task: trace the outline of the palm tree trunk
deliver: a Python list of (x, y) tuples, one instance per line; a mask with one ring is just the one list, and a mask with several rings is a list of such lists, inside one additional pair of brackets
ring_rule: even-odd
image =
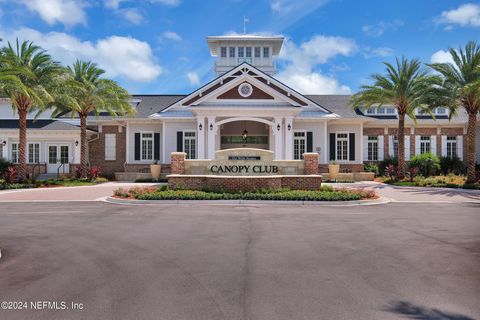
[(467, 178), (466, 183), (475, 183), (476, 178), (475, 165), (476, 150), (475, 146), (476, 136), (476, 130), (477, 112), (469, 112), (468, 115), (467, 139)]
[(405, 166), (406, 168), (405, 159), (405, 114), (401, 113), (399, 114), (398, 133), (397, 137), (398, 141), (398, 152), (397, 156), (398, 162), (398, 170), (397, 179), (403, 179), (405, 176)]
[(18, 171), (17, 178), (19, 182), (24, 182), (26, 179), (26, 134), (27, 120), (26, 122), (27, 114), (27, 110), (22, 108), (18, 108), (19, 120), (19, 134), (18, 157)]
[(87, 163), (87, 148), (86, 133), (87, 125), (86, 121), (88, 116), (80, 114), (80, 126), (81, 134), (80, 138), (81, 142), (80, 141), (81, 145), (80, 153), (81, 151), (80, 159), (81, 157), (80, 164), (80, 172), (81, 178), (87, 178), (88, 174)]

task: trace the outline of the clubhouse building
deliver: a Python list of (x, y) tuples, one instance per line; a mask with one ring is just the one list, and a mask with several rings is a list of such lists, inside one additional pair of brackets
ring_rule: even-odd
[[(214, 68), (217, 78), (186, 95), (133, 95), (131, 102), (136, 112), (135, 116), (113, 118), (106, 114), (88, 119), (88, 157), (90, 166), (99, 166), (104, 174), (147, 172), (150, 164), (157, 159), (162, 165), (162, 172), (169, 172), (172, 152), (186, 152), (186, 159), (213, 159), (216, 151), (234, 148), (254, 148), (272, 151), (276, 160), (301, 160), (305, 152), (318, 153), (319, 172), (326, 172), (329, 162), (334, 161), (344, 170), (355, 172), (362, 171), (364, 162), (378, 162), (397, 153), (397, 115), (394, 107), (384, 106), (363, 111), (349, 107), (349, 95), (305, 95), (289, 87), (275, 78), (275, 58), (279, 55), (284, 39), (280, 37), (270, 37), (249, 35), (206, 37), (211, 55), (215, 57)], [(27, 125), (27, 164), (32, 175), (44, 174), (71, 173), (80, 161), (80, 136), (78, 120), (65, 116), (53, 119), (47, 111), (34, 121), (32, 116)], [(467, 115), (462, 111), (449, 121), (448, 109), (437, 107), (434, 118), (427, 114), (418, 113), (416, 123), (409, 119), (406, 123), (406, 160), (417, 154), (430, 152), (440, 156), (465, 158)], [(11, 110), (11, 102), (4, 98), (0, 103), (0, 156), (13, 162), (18, 161), (18, 120)], [(477, 140), (477, 154), (480, 149), (480, 144)]]

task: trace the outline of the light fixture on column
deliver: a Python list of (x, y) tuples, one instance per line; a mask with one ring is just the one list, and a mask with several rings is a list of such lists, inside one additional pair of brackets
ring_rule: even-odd
[(202, 125), (200, 122), (199, 126), (199, 130), (202, 131), (203, 126)]
[(213, 125), (211, 122), (209, 127), (210, 129), (211, 132), (213, 129)]
[(244, 121), (244, 130), (242, 134), (242, 138), (243, 136), (244, 143), (246, 143), (248, 135), (248, 132), (246, 128), (246, 121)]
[(281, 128), (280, 124), (277, 124), (277, 129), (279, 132)]
[(79, 142), (77, 139), (75, 142), (75, 146), (78, 146)]
[(3, 140), (2, 143), (3, 147), (4, 146), (7, 144), (6, 140)]
[(289, 123), (287, 127), (288, 131), (292, 130), (291, 129), (291, 124)]

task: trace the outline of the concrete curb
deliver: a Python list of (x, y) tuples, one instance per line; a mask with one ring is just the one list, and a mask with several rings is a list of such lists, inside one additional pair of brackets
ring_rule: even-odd
[(123, 199), (111, 197), (107, 197), (101, 200), (109, 203), (125, 205), (151, 205), (184, 204), (206, 204), (210, 205), (214, 204), (219, 205), (295, 205), (293, 206), (303, 205), (340, 207), (349, 206), (361, 206), (378, 205), (390, 203), (392, 199), (381, 197), (374, 200), (343, 201), (286, 201), (264, 200), (139, 200)]

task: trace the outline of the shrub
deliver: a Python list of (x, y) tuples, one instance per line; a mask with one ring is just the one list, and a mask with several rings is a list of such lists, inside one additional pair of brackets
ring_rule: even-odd
[(409, 167), (417, 167), (422, 175), (427, 177), (436, 174), (440, 169), (440, 162), (439, 158), (435, 155), (428, 153), (423, 154), (417, 155), (412, 158), (409, 163)]
[(413, 182), (415, 178), (418, 174), (419, 170), (417, 167), (410, 167), (407, 171), (407, 177), (411, 183), (412, 182)]
[(386, 167), (385, 172), (386, 175), (389, 176), (390, 180), (393, 181), (396, 179), (397, 171), (397, 167), (392, 164), (391, 164)]
[(96, 177), (98, 178), (94, 179), (94, 182), (97, 183), (104, 183), (110, 181), (106, 178), (102, 177)]
[(398, 165), (398, 158), (396, 157), (388, 157), (379, 163), (379, 173), (381, 174), (385, 173), (388, 166), (391, 165), (395, 166), (396, 168)]
[(101, 168), (97, 166), (93, 166), (95, 167), (91, 167), (89, 171), (89, 175), (88, 175), (90, 179), (94, 180), (100, 176), (101, 172)]
[(374, 176), (378, 176), (380, 171), (379, 172), (379, 167), (378, 165), (373, 163), (367, 163), (369, 162), (365, 163), (364, 164), (364, 171), (368, 172), (372, 172), (376, 175)]
[(0, 157), (0, 178), (6, 177), (5, 176), (5, 175), (9, 167), (13, 165), (12, 163), (7, 160)]
[(4, 178), (7, 184), (14, 183), (16, 180), (16, 170), (15, 166), (11, 165), (12, 166), (9, 166), (4, 174)]
[(441, 170), (444, 175), (451, 173), (457, 174), (461, 174), (465, 173), (465, 166), (463, 162), (457, 157), (452, 158), (446, 157), (441, 157), (440, 160), (440, 164)]

